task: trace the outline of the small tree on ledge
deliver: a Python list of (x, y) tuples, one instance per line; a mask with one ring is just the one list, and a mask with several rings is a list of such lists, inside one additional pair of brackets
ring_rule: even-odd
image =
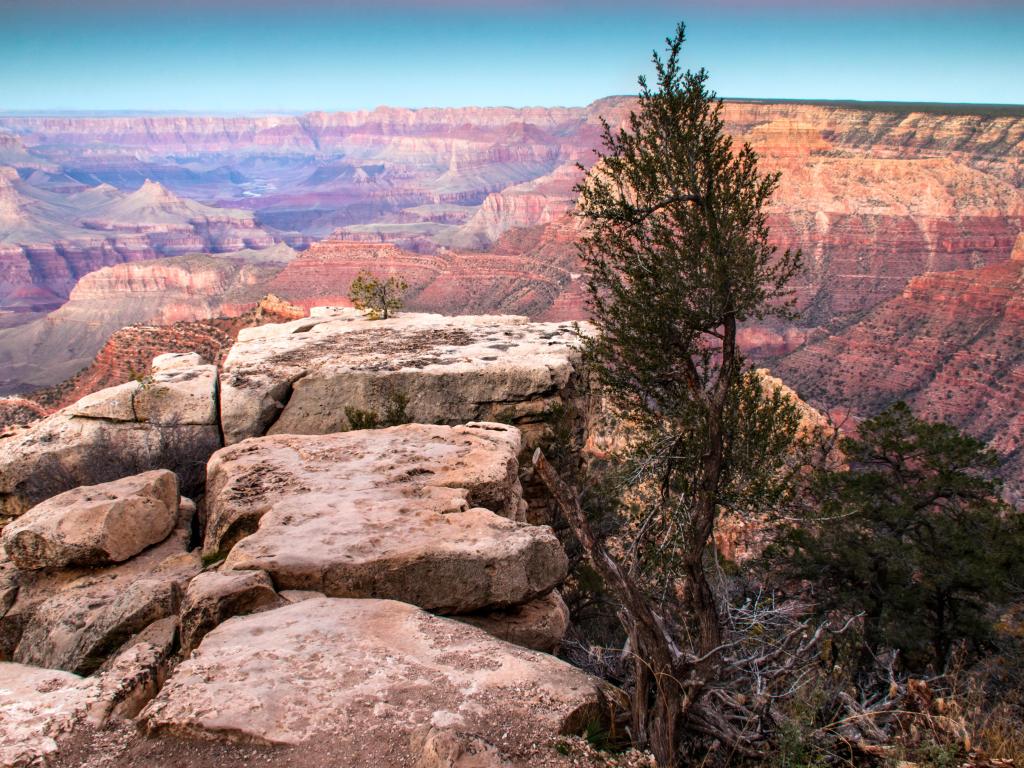
[(365, 312), (370, 319), (387, 319), (401, 309), (404, 295), (408, 288), (406, 281), (399, 276), (391, 276), (386, 279), (379, 278), (366, 270), (361, 270), (351, 284), (349, 292), (349, 297), (354, 307)]

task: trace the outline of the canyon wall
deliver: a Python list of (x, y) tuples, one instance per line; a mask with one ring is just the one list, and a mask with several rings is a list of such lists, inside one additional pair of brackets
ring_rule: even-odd
[(219, 252), (270, 247), (276, 239), (257, 225), (251, 212), (208, 206), (176, 196), (158, 183), (147, 181), (134, 192), (124, 193), (108, 185), (71, 187), (71, 191), (54, 191), (22, 179), (14, 169), (0, 167), (0, 311), (35, 311), (55, 309), (65, 302), (80, 277), (108, 265), (195, 252)]
[[(60, 298), (88, 267), (135, 258), (147, 248), (162, 255), (192, 250), (227, 250), (256, 242), (243, 231), (253, 222), (268, 234), (297, 243), (309, 238), (396, 244), (421, 253), (489, 251), (503, 235), (517, 228), (553, 225), (562, 230), (573, 203), (572, 187), (600, 144), (600, 118), (622, 125), (634, 101), (617, 96), (581, 108), (376, 110), (364, 112), (255, 117), (165, 116), (113, 117), (4, 117), (0, 125), (17, 151), (50, 172), (20, 168), (14, 184), (23, 195), (78, 181), (93, 196), (112, 192), (99, 182), (132, 191), (150, 177), (181, 198), (234, 209), (228, 233), (194, 224), (204, 218), (217, 223), (209, 205), (191, 220), (191, 231), (151, 232), (144, 225), (111, 240), (114, 223), (126, 230), (125, 216), (80, 216), (96, 239), (81, 247), (94, 249), (74, 268), (33, 267), (12, 257), (0, 285), (25, 289), (27, 271), (42, 272), (30, 285)], [(1004, 260), (1024, 222), (1024, 109), (881, 105), (849, 105), (729, 101), (723, 110), (727, 129), (760, 152), (764, 168), (784, 174), (772, 210), (772, 229), (779, 246), (803, 248), (809, 268), (799, 292), (806, 324), (833, 327), (899, 293), (910, 278), (927, 271), (971, 268)], [(537, 272), (500, 259), (481, 269), (486, 272)], [(424, 308), (459, 311), (460, 294), (455, 291), (442, 294), (449, 303)], [(558, 302), (566, 309), (578, 304), (571, 281), (562, 281), (571, 294)], [(156, 245), (139, 242), (142, 236), (170, 238)], [(136, 194), (159, 192), (147, 183)], [(570, 243), (558, 262), (572, 259)], [(29, 296), (11, 300), (40, 305)], [(106, 247), (116, 258), (94, 254)], [(250, 210), (248, 222), (236, 210)]]
[[(9, 311), (52, 309), (70, 295), (72, 301), (40, 322), (0, 331), (0, 362), (5, 363), (6, 390), (55, 383), (89, 361), (116, 328), (129, 323), (157, 324), (239, 314), (268, 291), (302, 307), (346, 303), (349, 282), (360, 269), (400, 274), (409, 282), (408, 308), (447, 313), (503, 311), (556, 321), (585, 317), (585, 295), (575, 248), (580, 222), (572, 216), (574, 185), (600, 143), (600, 117), (621, 126), (634, 101), (611, 97), (579, 109), (378, 109), (370, 112), (246, 117), (0, 117), (0, 290), (0, 307)], [(728, 131), (757, 149), (765, 169), (783, 172), (769, 216), (773, 239), (780, 248), (801, 248), (808, 268), (796, 286), (802, 318), (795, 324), (758, 324), (742, 329), (743, 343), (818, 405), (866, 415), (897, 398), (907, 398), (923, 413), (952, 419), (1012, 455), (1017, 451), (1010, 415), (1015, 376), (1010, 348), (1019, 324), (1012, 306), (1020, 275), (1010, 255), (1024, 226), (1024, 108), (729, 101), (723, 113)], [(248, 252), (229, 268), (191, 257), (180, 264), (136, 260), (195, 250), (228, 250), (273, 239), (314, 246), (296, 258), (271, 261)], [(71, 288), (89, 271), (118, 261), (134, 264), (94, 273)], [(986, 343), (1008, 347), (990, 366)]]

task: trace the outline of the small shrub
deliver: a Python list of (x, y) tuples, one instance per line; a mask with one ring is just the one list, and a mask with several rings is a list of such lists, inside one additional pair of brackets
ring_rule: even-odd
[(379, 278), (363, 269), (350, 284), (349, 297), (355, 307), (365, 312), (370, 319), (387, 319), (401, 309), (404, 295), (408, 288), (407, 282), (401, 277), (391, 276), (386, 279)]
[(405, 394), (392, 388), (387, 388), (383, 395), (383, 413), (373, 410), (366, 410), (349, 406), (345, 408), (345, 414), (350, 430), (357, 430), (383, 428), (410, 423), (411, 419), (407, 411), (409, 399)]
[(352, 407), (345, 407), (345, 414), (348, 422), (350, 430), (354, 430), (373, 429), (378, 428), (380, 420), (378, 415), (375, 411), (364, 410)]

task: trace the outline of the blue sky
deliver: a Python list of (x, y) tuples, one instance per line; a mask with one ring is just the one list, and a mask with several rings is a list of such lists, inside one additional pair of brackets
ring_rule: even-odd
[(844, 0), (732, 0), (696, 3), (661, 0), (566, 2), (463, 0), (429, 3), (394, 0), (295, 0), (275, 3), (268, 0), (139, 0), (0, 0), (0, 110), (163, 110), (197, 112), (341, 110), (393, 106), (581, 105), (606, 95), (635, 92), (636, 75), (648, 70), (649, 55), (680, 19), (688, 22), (687, 66), (708, 68), (713, 86), (722, 96), (737, 97), (1024, 103), (1024, 0)]

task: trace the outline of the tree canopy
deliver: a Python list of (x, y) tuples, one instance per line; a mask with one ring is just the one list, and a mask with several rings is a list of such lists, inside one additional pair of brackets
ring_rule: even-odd
[(998, 482), (992, 477), (999, 458), (977, 440), (947, 424), (926, 422), (915, 417), (905, 403), (898, 403), (879, 415), (858, 425), (857, 434), (840, 442), (849, 469), (820, 471), (812, 482), (816, 508), (811, 519), (789, 526), (770, 555), (786, 576), (809, 580), (822, 610), (863, 611), (867, 645), (875, 651), (883, 647), (898, 648), (908, 669), (943, 671), (954, 645), (963, 641), (976, 647), (988, 639), (992, 624), (991, 606), (1012, 596), (1024, 577), (1024, 518), (1000, 499)]
[(770, 389), (744, 359), (736, 343), (739, 323), (772, 315), (792, 316), (788, 283), (800, 268), (800, 253), (779, 253), (770, 243), (765, 209), (780, 176), (759, 171), (757, 153), (747, 144), (737, 148), (725, 131), (720, 100), (707, 87), (708, 73), (685, 71), (679, 61), (686, 30), (681, 23), (667, 43), (666, 57), (654, 53), (655, 86), (641, 78), (638, 106), (621, 129), (604, 123), (603, 150), (578, 188), (578, 213), (585, 225), (579, 252), (585, 265), (590, 314), (597, 333), (584, 339), (586, 358), (628, 438), (620, 455), (622, 508), (627, 521), (622, 533), (622, 555), (613, 557), (577, 520), (576, 529), (591, 558), (623, 605), (623, 621), (635, 657), (634, 736), (666, 766), (674, 762), (678, 730), (717, 672), (722, 642), (721, 617), (706, 573), (708, 548), (721, 511), (756, 513), (774, 505), (789, 491), (789, 476), (785, 466), (800, 421), (794, 404), (780, 391)]
[(393, 275), (386, 278), (380, 278), (366, 270), (361, 270), (350, 285), (349, 295), (354, 307), (365, 312), (372, 319), (387, 319), (402, 308), (404, 295), (408, 288), (408, 284), (403, 278)]

